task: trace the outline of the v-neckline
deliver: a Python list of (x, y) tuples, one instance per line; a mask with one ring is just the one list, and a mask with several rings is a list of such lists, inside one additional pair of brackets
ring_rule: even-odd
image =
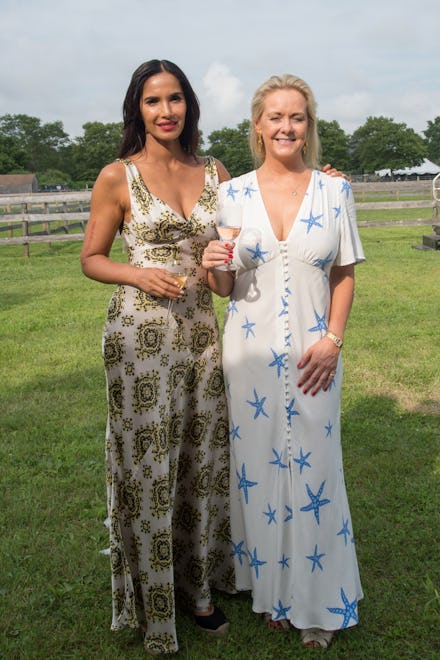
[(203, 186), (199, 195), (193, 207), (190, 212), (190, 214), (186, 217), (177, 211), (166, 202), (162, 199), (150, 191), (147, 185), (136, 164), (131, 160), (129, 160), (130, 164), (135, 168), (137, 175), (143, 186), (149, 195), (153, 198), (160, 204), (166, 207), (177, 217), (186, 222), (191, 218), (200, 202), (200, 200), (205, 190), (207, 183), (207, 161), (205, 158), (204, 167), (204, 179)]
[(284, 239), (279, 239), (275, 233), (270, 217), (265, 204), (258, 179), (257, 170), (254, 170), (255, 178), (257, 186), (262, 207), (263, 207), (267, 222), (269, 226), (271, 232), (275, 240), (278, 244), (282, 244), (288, 241), (294, 229), (297, 224), (297, 219), (302, 208), (305, 200), (308, 195), (314, 179), (315, 171), (316, 170), (312, 169), (310, 179), (305, 192), (292, 223), (288, 233)]

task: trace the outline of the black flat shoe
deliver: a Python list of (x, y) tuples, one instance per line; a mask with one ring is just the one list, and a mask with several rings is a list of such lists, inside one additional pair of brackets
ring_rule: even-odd
[(214, 610), (212, 614), (208, 615), (194, 615), (194, 620), (198, 627), (213, 635), (223, 635), (227, 633), (230, 625), (225, 616), (222, 610), (214, 606)]

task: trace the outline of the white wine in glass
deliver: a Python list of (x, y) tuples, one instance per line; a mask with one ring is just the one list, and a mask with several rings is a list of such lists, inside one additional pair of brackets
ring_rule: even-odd
[(216, 228), (220, 239), (222, 242), (233, 241), (237, 238), (241, 231), (241, 227), (237, 226), (231, 226), (219, 224)]
[[(174, 263), (166, 265), (166, 269), (171, 275), (181, 290), (185, 288), (186, 283), (188, 276), (188, 270), (179, 263), (175, 261)], [(168, 326), (171, 312), (172, 310), (174, 301), (171, 299), (169, 299), (167, 311), (166, 321), (166, 325)]]
[[(241, 230), (242, 214), (242, 208), (240, 203), (221, 211), (219, 220), (216, 227), (217, 233), (221, 241), (224, 242), (234, 241), (239, 235)], [(229, 263), (218, 267), (219, 270), (235, 270), (234, 266)]]

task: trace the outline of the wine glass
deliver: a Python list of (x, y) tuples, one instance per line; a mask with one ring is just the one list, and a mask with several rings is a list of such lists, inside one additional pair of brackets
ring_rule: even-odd
[[(185, 288), (186, 282), (189, 274), (188, 269), (184, 267), (181, 263), (176, 260), (166, 264), (166, 269), (172, 276), (181, 290)], [(171, 312), (173, 307), (174, 300), (169, 299), (168, 304), (166, 320), (166, 324), (168, 327)]]
[[(242, 206), (237, 204), (220, 211), (218, 223), (216, 227), (217, 233), (221, 242), (227, 242), (234, 241), (240, 235), (242, 220)], [(216, 267), (220, 270), (235, 270), (236, 268), (230, 262), (229, 264)]]

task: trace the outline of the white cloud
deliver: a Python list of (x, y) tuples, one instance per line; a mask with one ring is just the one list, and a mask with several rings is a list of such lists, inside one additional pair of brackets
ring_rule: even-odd
[[(438, 27), (440, 20), (440, 3), (436, 0), (418, 0), (417, 8), (400, 0), (374, 0), (358, 4), (346, 0), (330, 3), (324, 0), (303, 4), (274, 0), (268, 12), (267, 0), (255, 0), (251, 3), (224, 0), (220, 8), (208, 5), (202, 0), (163, 0), (159, 3), (140, 0), (78, 0), (0, 0), (0, 115), (22, 113), (38, 117), (43, 121), (61, 120), (70, 137), (80, 135), (85, 121), (120, 121), (122, 102), (132, 73), (140, 63), (151, 58), (171, 59), (184, 70), (200, 97), (202, 114), (201, 126), (205, 135), (224, 126), (234, 127), (250, 115), (250, 102), (255, 89), (272, 74), (290, 71), (309, 81), (318, 101), (318, 116), (328, 121), (337, 120), (345, 131), (351, 133), (364, 123), (368, 115), (392, 117), (419, 132), (439, 114), (440, 102), (438, 87)], [(313, 37), (306, 27), (313, 25)]]
[(372, 95), (368, 92), (363, 91), (350, 94), (345, 94), (321, 101), (318, 108), (318, 116), (327, 121), (337, 120), (343, 129), (347, 132), (352, 132), (362, 125), (369, 115), (374, 115), (374, 103)]
[(202, 114), (206, 125), (212, 129), (221, 127), (227, 124), (234, 126), (241, 120), (240, 110), (244, 100), (244, 93), (242, 84), (239, 78), (232, 74), (229, 68), (221, 63), (216, 62), (210, 65), (203, 79), (202, 110)]

